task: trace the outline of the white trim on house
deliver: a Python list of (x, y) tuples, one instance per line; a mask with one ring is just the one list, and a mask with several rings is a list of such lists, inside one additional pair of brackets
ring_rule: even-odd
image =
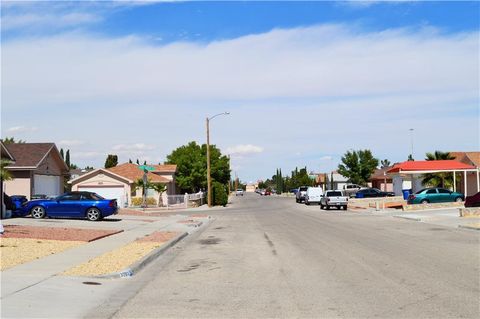
[(101, 168), (99, 168), (79, 176), (72, 180), (68, 181), (68, 184), (71, 184), (77, 181), (78, 180), (86, 178), (88, 179), (90, 175), (94, 176), (94, 174), (100, 171), (104, 172), (105, 173), (110, 174), (130, 184), (134, 183), (135, 182), (123, 176), (116, 174), (112, 172), (107, 169)]

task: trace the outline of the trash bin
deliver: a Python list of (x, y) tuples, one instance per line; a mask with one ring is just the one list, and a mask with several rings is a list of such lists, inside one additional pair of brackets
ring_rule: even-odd
[(403, 189), (402, 192), (403, 192), (403, 196), (404, 200), (408, 200), (409, 195), (411, 194), (411, 190), (409, 189)]

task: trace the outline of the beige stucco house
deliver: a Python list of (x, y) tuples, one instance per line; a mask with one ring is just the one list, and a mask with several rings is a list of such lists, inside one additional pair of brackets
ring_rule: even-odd
[(64, 193), (64, 179), (67, 174), (69, 169), (63, 160), (59, 152), (54, 143), (22, 143), (2, 144), (2, 154), (9, 154), (13, 160), (11, 164), (6, 167), (7, 171), (12, 175), (13, 179), (4, 182), (4, 190), (7, 195), (25, 195), (29, 200), (33, 194), (41, 194), (49, 196), (56, 196)]
[[(140, 197), (143, 195), (142, 190), (135, 187), (135, 184), (138, 180), (143, 178), (144, 172), (141, 166), (130, 163), (124, 163), (108, 169), (100, 168), (89, 172), (69, 181), (72, 186), (72, 191), (89, 191), (97, 193), (106, 198), (117, 199), (117, 203), (122, 207), (131, 205), (133, 197)], [(155, 169), (147, 171), (147, 177), (150, 182), (165, 184), (167, 187), (167, 194), (175, 194), (175, 181), (176, 165), (152, 165)], [(148, 190), (147, 196), (157, 199), (159, 194), (152, 190)]]

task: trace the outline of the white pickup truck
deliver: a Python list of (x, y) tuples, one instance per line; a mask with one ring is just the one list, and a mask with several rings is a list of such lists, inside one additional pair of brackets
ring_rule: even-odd
[(337, 209), (343, 208), (345, 210), (347, 209), (348, 199), (348, 197), (344, 195), (342, 191), (340, 190), (330, 190), (325, 192), (320, 201), (320, 208), (322, 209), (326, 208), (328, 210), (332, 207), (337, 207)]

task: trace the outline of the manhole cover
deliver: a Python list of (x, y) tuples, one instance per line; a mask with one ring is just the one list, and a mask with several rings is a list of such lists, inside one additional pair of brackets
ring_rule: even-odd
[(101, 283), (97, 282), (90, 281), (81, 282), (84, 284), (87, 285), (101, 285)]

